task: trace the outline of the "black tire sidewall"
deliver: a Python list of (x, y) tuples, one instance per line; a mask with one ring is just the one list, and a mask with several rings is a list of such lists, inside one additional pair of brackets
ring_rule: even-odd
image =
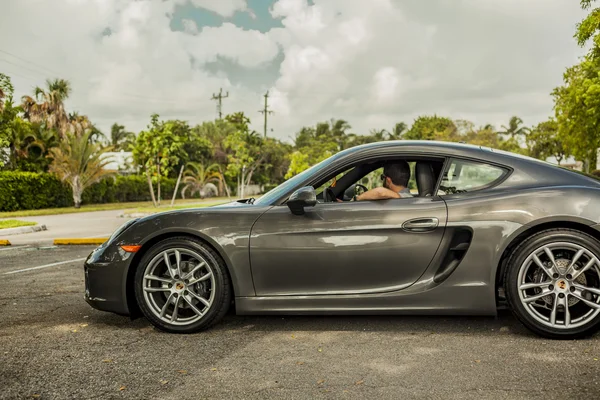
[(518, 291), (518, 276), (520, 268), (530, 254), (538, 248), (550, 243), (561, 242), (567, 242), (577, 244), (592, 252), (596, 257), (600, 257), (600, 245), (596, 239), (582, 232), (566, 229), (553, 229), (536, 234), (523, 242), (515, 251), (509, 261), (504, 281), (504, 285), (508, 302), (512, 311), (519, 320), (528, 328), (534, 332), (542, 336), (554, 339), (573, 339), (588, 336), (596, 332), (600, 327), (600, 314), (586, 324), (578, 327), (566, 330), (554, 328), (542, 324), (533, 318), (522, 303)]
[[(202, 242), (188, 238), (171, 238), (161, 241), (155, 245), (145, 253), (137, 267), (134, 280), (134, 288), (136, 300), (143, 314), (153, 325), (162, 330), (173, 333), (191, 333), (200, 331), (207, 328), (219, 319), (225, 314), (229, 306), (230, 298), (228, 273), (222, 259), (211, 249)], [(215, 279), (214, 298), (209, 310), (197, 321), (191, 324), (183, 326), (173, 325), (167, 323), (159, 319), (152, 311), (146, 303), (143, 293), (143, 278), (145, 270), (152, 259), (163, 251), (174, 247), (188, 249), (197, 252), (209, 262)]]

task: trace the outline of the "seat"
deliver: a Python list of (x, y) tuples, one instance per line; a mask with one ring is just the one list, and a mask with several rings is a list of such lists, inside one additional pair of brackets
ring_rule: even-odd
[(419, 196), (422, 197), (433, 196), (435, 185), (435, 179), (433, 170), (432, 165), (428, 162), (417, 162), (415, 166), (415, 175)]

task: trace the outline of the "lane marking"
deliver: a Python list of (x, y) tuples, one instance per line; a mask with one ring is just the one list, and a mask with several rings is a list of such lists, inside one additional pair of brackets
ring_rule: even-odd
[(88, 257), (84, 257), (84, 258), (73, 259), (71, 260), (58, 262), (44, 265), (40, 266), (27, 268), (18, 270), (11, 271), (3, 273), (3, 275), (15, 274), (17, 273), (46, 268), (61, 265), (70, 263), (75, 262), (83, 261)]

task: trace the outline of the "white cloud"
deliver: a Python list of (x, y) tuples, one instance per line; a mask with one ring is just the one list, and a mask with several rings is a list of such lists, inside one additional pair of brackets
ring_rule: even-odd
[[(224, 108), (231, 111), (248, 107), (248, 98), (253, 98), (255, 94), (244, 87), (233, 85), (227, 76), (211, 74), (202, 67), (206, 62), (215, 61), (218, 56), (230, 59), (245, 67), (255, 68), (275, 57), (278, 51), (277, 45), (268, 36), (256, 31), (247, 31), (228, 23), (219, 28), (207, 28), (196, 30), (194, 21), (183, 22), (187, 32), (175, 32), (170, 29), (171, 15), (175, 3), (170, 2), (111, 0), (64, 0), (52, 2), (37, 0), (24, 0), (4, 5), (0, 18), (0, 49), (8, 53), (0, 53), (0, 69), (13, 77), (18, 97), (31, 92), (34, 86), (43, 85), (46, 78), (62, 77), (71, 81), (74, 90), (67, 106), (87, 115), (105, 131), (114, 122), (121, 122), (131, 129), (140, 130), (147, 125), (151, 113), (157, 112), (164, 118), (180, 118), (198, 122), (216, 117), (215, 104), (208, 99), (221, 87), (232, 92)], [(261, 99), (257, 96), (253, 111), (259, 108)]]
[[(153, 111), (167, 118), (182, 118), (195, 122), (215, 118), (215, 103), (208, 99), (222, 87), (231, 94), (224, 102), (224, 112), (243, 110), (252, 118), (256, 130), (262, 130), (260, 113), (264, 91), (270, 88), (270, 102), (275, 114), (269, 117), (276, 136), (287, 139), (302, 126), (333, 118), (346, 118), (360, 134), (372, 128), (391, 128), (396, 121), (408, 122), (421, 113), (445, 113), (454, 118), (470, 118), (478, 124), (493, 123), (498, 126), (516, 113), (530, 125), (552, 114), (551, 89), (561, 83), (563, 68), (576, 62), (582, 52), (572, 38), (576, 23), (584, 16), (577, 3), (560, 0), (440, 0), (416, 1), (370, 0), (368, 6), (361, 0), (315, 0), (313, 7), (305, 0), (279, 0), (271, 7), (272, 16), (281, 19), (282, 26), (263, 33), (226, 23), (218, 27), (201, 27), (186, 16), (183, 21), (184, 32), (173, 32), (170, 28), (175, 7), (189, 0), (52, 0), (3, 1), (0, 22), (0, 70), (12, 76), (19, 96), (30, 92), (35, 85), (42, 85), (46, 78), (59, 76), (71, 80), (74, 90), (69, 106), (89, 115), (103, 130), (116, 120), (137, 131), (146, 126)], [(244, 0), (191, 0), (192, 4), (230, 18), (237, 10), (253, 14)], [(258, 90), (252, 81), (253, 73), (276, 58), (280, 51), (284, 54), (278, 73), (272, 77), (272, 84)], [(244, 80), (220, 70), (216, 75), (207, 71), (204, 64), (226, 58), (246, 71)]]
[(392, 127), (396, 121), (412, 122), (414, 117), (423, 113), (445, 113), (454, 118), (472, 118), (477, 124), (493, 123), (498, 126), (514, 115), (519, 115), (530, 125), (552, 115), (551, 89), (561, 83), (563, 69), (572, 64), (582, 52), (572, 38), (576, 23), (584, 16), (577, 4), (559, 0), (505, 1), (499, 2), (494, 0), (370, 1), (366, 8), (363, 2), (342, 0), (314, 0), (314, 6), (309, 6), (306, 0), (281, 0), (273, 6), (272, 15), (283, 18), (283, 27), (270, 33), (282, 45), (285, 56), (275, 87), (286, 93), (290, 109), (295, 111), (291, 118), (273, 120), (277, 131), (291, 132), (302, 126), (333, 117), (348, 119), (358, 132), (366, 133), (370, 128)]
[(182, 23), (184, 27), (184, 32), (194, 35), (198, 33), (198, 27), (195, 21), (188, 19), (182, 19)]

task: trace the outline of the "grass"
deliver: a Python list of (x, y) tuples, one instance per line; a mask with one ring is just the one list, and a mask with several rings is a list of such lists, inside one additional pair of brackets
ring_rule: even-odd
[[(149, 209), (155, 212), (166, 211), (170, 209), (170, 200), (162, 200), (163, 205), (159, 208), (154, 208), (151, 202), (138, 202), (116, 203), (85, 205), (78, 209), (72, 207), (29, 210), (6, 212), (0, 212), (0, 218), (8, 218), (32, 216), (53, 215), (98, 211), (137, 209)], [(177, 200), (173, 209), (180, 208), (202, 207), (205, 203), (212, 205), (227, 202), (227, 198), (213, 198), (204, 200), (195, 199)]]
[(16, 220), (12, 219), (10, 220), (0, 220), (0, 229), (13, 228), (26, 226), (30, 226), (37, 225), (37, 223), (36, 222), (24, 221)]

